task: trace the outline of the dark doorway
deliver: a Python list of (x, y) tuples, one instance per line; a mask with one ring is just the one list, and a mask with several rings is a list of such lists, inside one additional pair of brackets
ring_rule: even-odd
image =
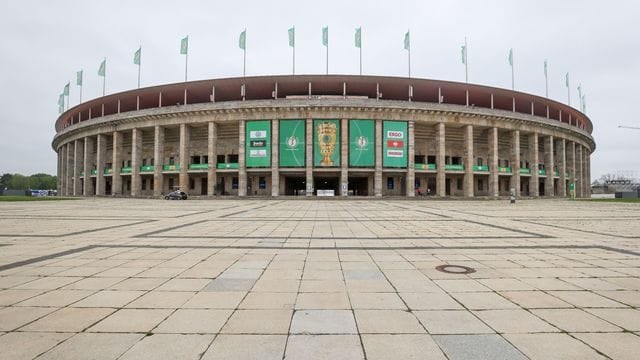
[(287, 176), (285, 179), (285, 195), (304, 195), (306, 186), (306, 178), (301, 176), (295, 177), (291, 176), (291, 177)]
[(227, 195), (225, 188), (225, 177), (220, 177), (220, 179), (217, 186), (217, 190), (216, 193), (220, 195)]
[(326, 176), (328, 177), (314, 177), (314, 184), (315, 190), (334, 190), (334, 193), (336, 196), (339, 195), (339, 179), (337, 176), (335, 177)]
[(539, 182), (538, 186), (539, 190), (539, 196), (545, 196), (545, 180), (543, 179), (542, 178)]
[(451, 179), (447, 178), (446, 177), (445, 184), (445, 192), (446, 196), (450, 196), (451, 194)]
[(437, 194), (437, 182), (435, 177), (428, 177), (427, 180), (427, 188), (425, 191), (427, 196), (428, 195), (433, 195)]
[(529, 196), (529, 178), (521, 178), (520, 191), (521, 189), (521, 196)]
[(208, 182), (208, 178), (204, 177), (202, 177), (201, 180), (201, 195), (207, 195)]
[(110, 179), (105, 179), (105, 195), (111, 195), (112, 193), (112, 183)]
[(96, 178), (91, 178), (93, 193), (88, 195), (96, 195), (97, 193), (96, 182)]
[(368, 178), (364, 177), (348, 177), (348, 196), (368, 196)]

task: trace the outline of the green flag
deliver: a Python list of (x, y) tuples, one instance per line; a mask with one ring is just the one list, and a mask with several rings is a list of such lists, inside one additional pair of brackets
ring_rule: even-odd
[(548, 76), (548, 66), (547, 59), (545, 59), (544, 62), (544, 75), (547, 76)]
[(82, 86), (83, 84), (83, 70), (79, 70), (81, 71), (77, 71), (76, 81), (76, 85), (78, 86)]
[(67, 83), (64, 87), (63, 91), (63, 95), (68, 96), (69, 96), (70, 84), (71, 83)]
[(462, 45), (461, 48), (461, 58), (462, 64), (466, 64), (466, 45)]
[(188, 54), (188, 36), (187, 36), (181, 40), (180, 53), (185, 55)]
[(404, 49), (410, 51), (410, 31), (407, 31), (407, 32), (404, 37)]
[(101, 63), (98, 71), (98, 75), (104, 77), (105, 77), (106, 73), (106, 57)]
[(288, 29), (288, 34), (289, 46), (291, 47), (295, 47), (295, 27), (291, 27), (293, 28)]
[(565, 76), (565, 84), (568, 89), (570, 86), (569, 73), (567, 72)]
[(65, 104), (64, 98), (64, 94), (60, 94), (59, 97), (58, 103), (59, 113), (63, 113), (64, 111), (64, 102)]
[(357, 48), (361, 48), (361, 27), (359, 27), (355, 29), (355, 47)]
[(242, 31), (239, 37), (239, 48), (246, 50), (246, 29), (243, 31)]
[(133, 63), (137, 65), (140, 65), (141, 63), (141, 46), (134, 54)]
[(322, 43), (323, 45), (328, 47), (328, 36), (329, 38), (328, 31), (328, 26), (322, 28)]
[(512, 47), (509, 51), (508, 61), (510, 66), (513, 66), (513, 51)]

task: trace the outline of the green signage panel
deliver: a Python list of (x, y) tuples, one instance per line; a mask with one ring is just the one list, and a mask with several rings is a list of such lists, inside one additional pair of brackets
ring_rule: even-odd
[(246, 167), (271, 167), (271, 121), (267, 120), (263, 120), (261, 121), (247, 121), (245, 128), (246, 137), (245, 138), (245, 151)]
[(305, 167), (305, 155), (306, 151), (305, 144), (305, 120), (279, 120), (279, 167)]
[(340, 165), (341, 152), (340, 147), (340, 120), (314, 120), (314, 127), (313, 131), (314, 137), (314, 167), (339, 167)]
[(360, 167), (375, 167), (375, 125), (374, 120), (349, 120), (349, 166)]
[(407, 122), (401, 121), (383, 121), (383, 167), (388, 167), (407, 168), (407, 149), (408, 143)]

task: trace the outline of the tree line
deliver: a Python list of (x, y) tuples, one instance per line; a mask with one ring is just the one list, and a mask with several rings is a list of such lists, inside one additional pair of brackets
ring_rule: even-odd
[(20, 174), (13, 174), (5, 173), (0, 178), (0, 191), (5, 189), (12, 190), (28, 190), (32, 189), (45, 190), (52, 190), (57, 188), (57, 176), (53, 176), (48, 174), (40, 173), (27, 176)]

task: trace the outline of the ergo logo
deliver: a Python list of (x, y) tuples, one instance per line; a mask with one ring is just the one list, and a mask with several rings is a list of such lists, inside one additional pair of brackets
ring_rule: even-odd
[(404, 138), (404, 132), (402, 131), (387, 131), (387, 138), (401, 139)]

